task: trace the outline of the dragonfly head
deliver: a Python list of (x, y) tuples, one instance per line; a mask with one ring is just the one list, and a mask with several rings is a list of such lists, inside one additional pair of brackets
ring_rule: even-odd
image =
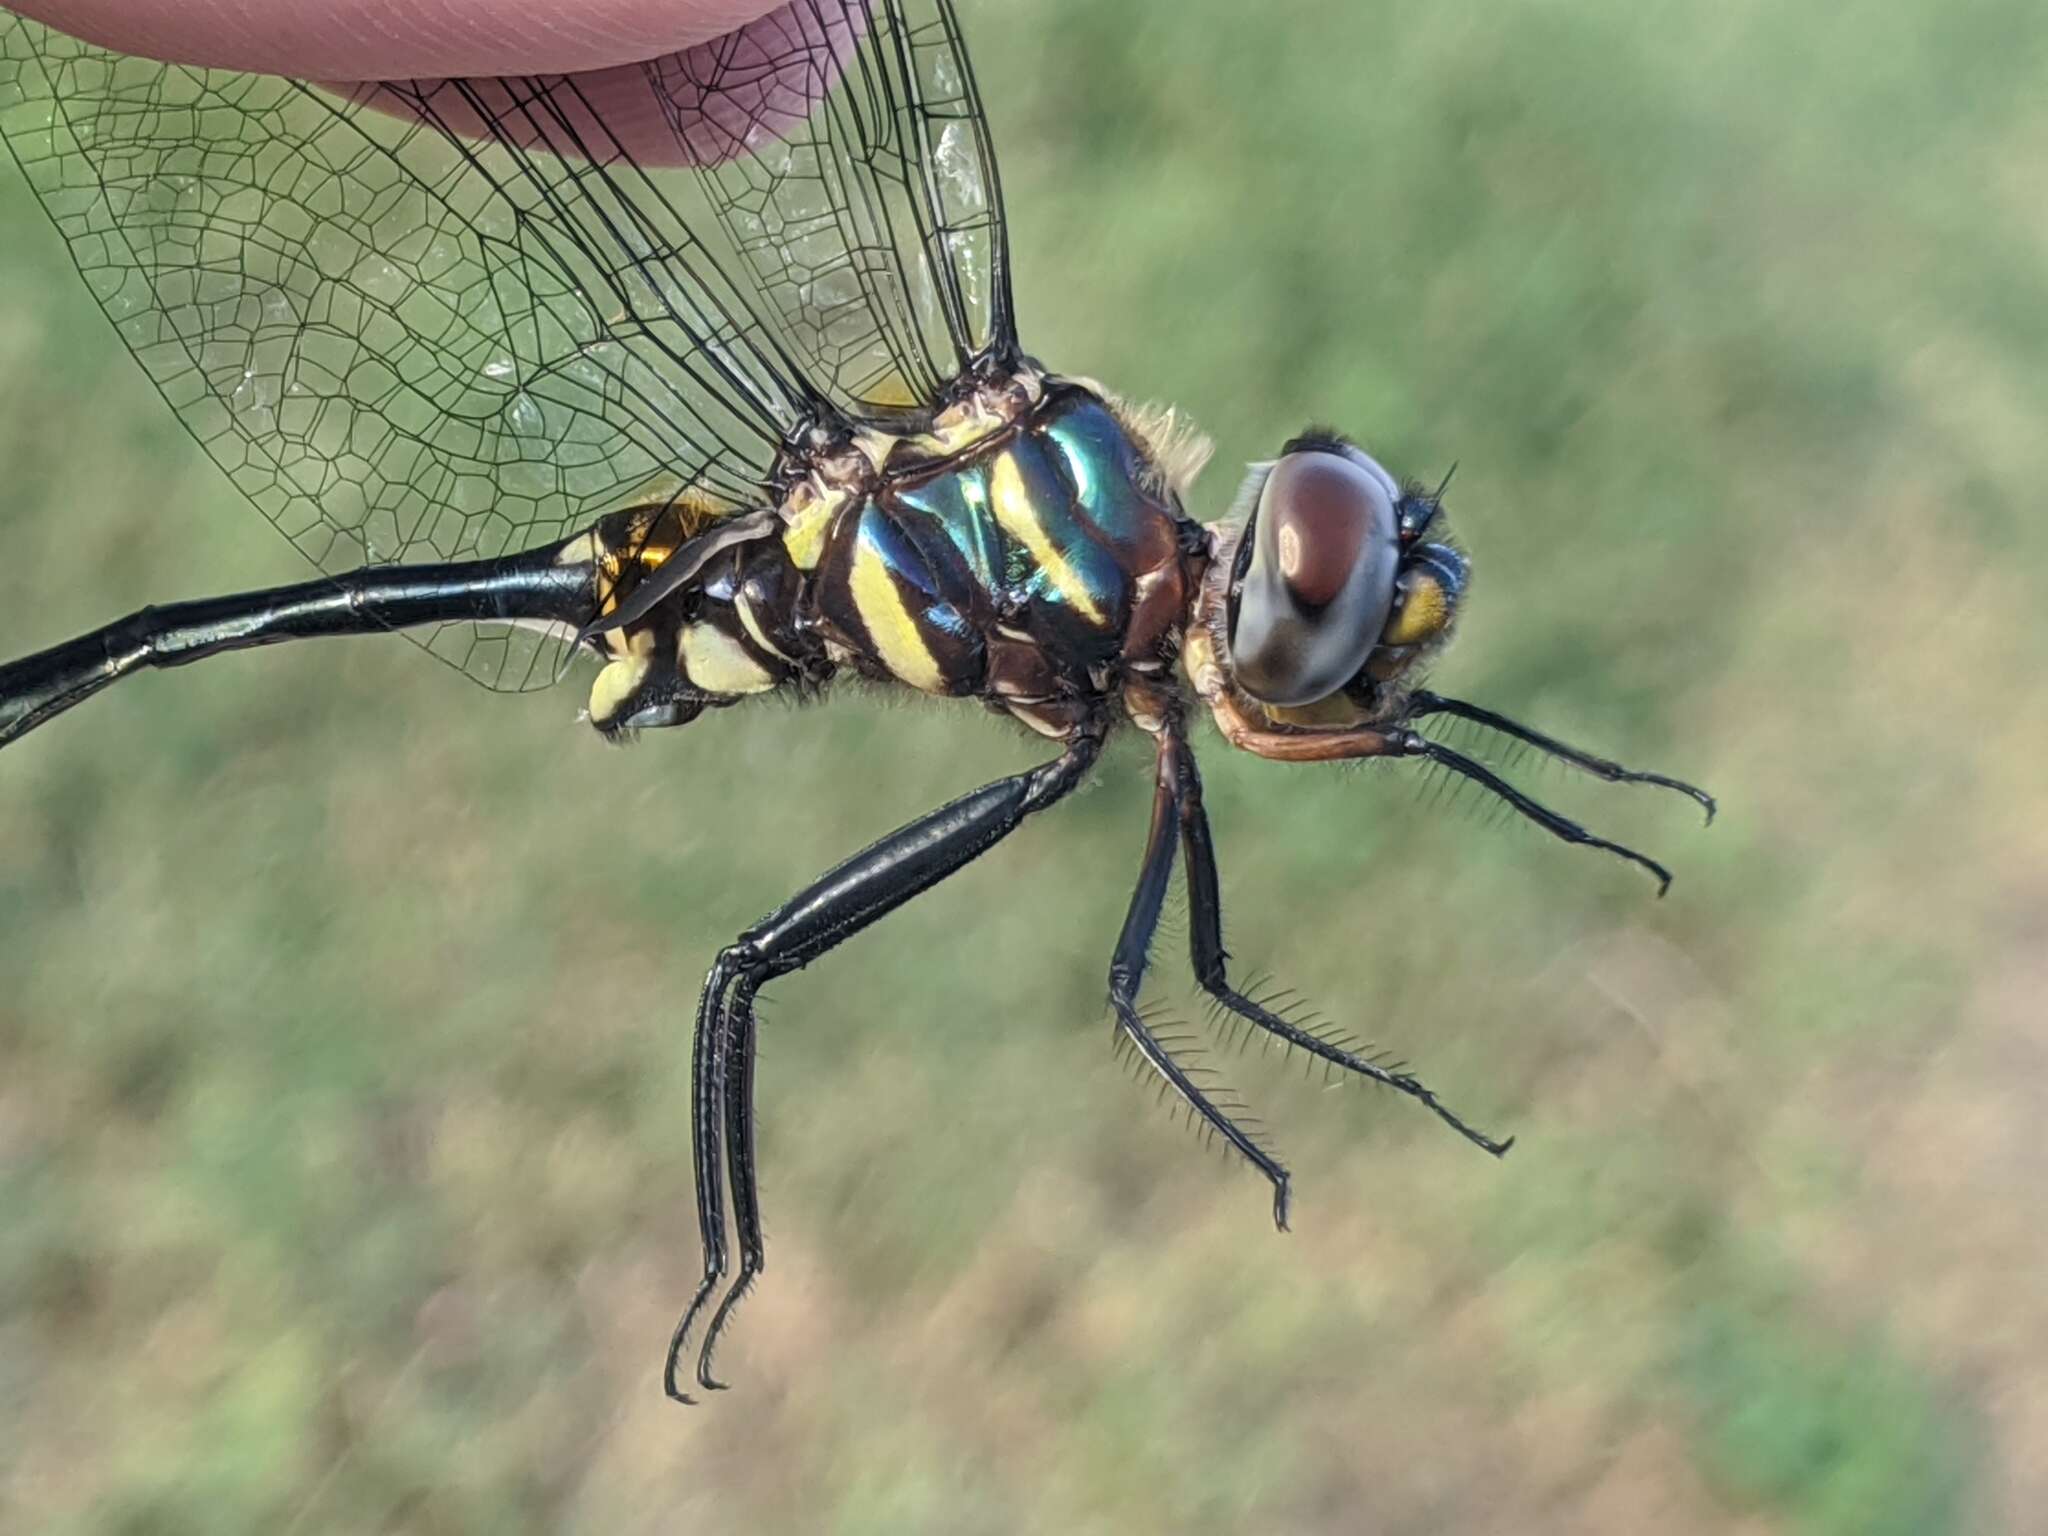
[(1238, 499), (1245, 520), (1225, 563), (1227, 575), (1209, 626), (1236, 690), (1279, 724), (1319, 723), (1330, 716), (1326, 703), (1342, 703), (1354, 719), (1381, 717), (1405, 674), (1447, 640), (1468, 579), (1467, 561), (1452, 545), (1426, 536), (1437, 531), (1442, 492), (1401, 485), (1371, 457), (1334, 433), (1313, 429), (1287, 443), (1278, 459), (1252, 468)]

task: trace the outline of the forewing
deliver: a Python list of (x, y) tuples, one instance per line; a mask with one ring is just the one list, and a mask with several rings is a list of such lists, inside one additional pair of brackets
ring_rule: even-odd
[[(386, 86), (352, 101), (294, 82), (125, 59), (10, 17), (0, 19), (0, 130), (117, 329), (182, 420), (237, 485), (318, 567), (334, 573), (367, 564), (483, 558), (560, 539), (612, 507), (684, 494), (735, 508), (758, 501), (779, 441), (812, 414), (811, 398), (747, 299), (718, 272), (670, 191), (696, 191), (688, 166), (647, 171), (609, 135), (574, 79)], [(462, 624), (423, 637), (430, 649), (493, 688), (516, 689), (552, 681), (563, 653), (557, 639)]]

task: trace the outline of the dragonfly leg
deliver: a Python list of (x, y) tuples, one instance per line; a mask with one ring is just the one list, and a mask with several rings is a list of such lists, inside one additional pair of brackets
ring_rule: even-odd
[(754, 1000), (759, 984), (745, 977), (734, 988), (728, 1015), (724, 1067), (724, 1124), (732, 1194), (734, 1227), (739, 1257), (739, 1273), (709, 1322), (700, 1363), (700, 1378), (707, 1387), (718, 1386), (708, 1375), (712, 1355), (734, 1308), (750, 1288), (765, 1266), (765, 1246), (761, 1228), (755, 1165), (753, 1086), (757, 1036)]
[(1197, 1085), (1139, 1013), (1136, 1003), (1175, 861), (1181, 783), (1176, 758), (1183, 750), (1172, 731), (1160, 735), (1158, 781), (1149, 834), (1140, 875), (1110, 967), (1110, 999), (1120, 1032), (1200, 1118), (1272, 1183), (1275, 1225), (1286, 1231), (1290, 1184), (1285, 1167)]
[(1596, 835), (1520, 791), (1482, 763), (1410, 731), (1403, 731), (1393, 740), (1398, 755), (1423, 757), (1477, 784), (1507, 803), (1519, 814), (1566, 843), (1608, 852), (1649, 872), (1658, 882), (1658, 896), (1664, 895), (1673, 879), (1670, 871), (1660, 863), (1631, 848)]
[(1414, 1075), (1389, 1067), (1274, 1012), (1240, 992), (1229, 981), (1222, 933), (1220, 888), (1212, 838), (1193, 752), (1177, 736), (1170, 744), (1177, 781), (1180, 838), (1187, 860), (1191, 959), (1198, 982), (1223, 1010), (1316, 1058), (1415, 1098), (1472, 1143), (1497, 1156), (1505, 1154), (1514, 1140), (1497, 1141), (1465, 1123)]
[(664, 1390), (671, 1399), (686, 1403), (692, 1401), (678, 1383), (680, 1359), (694, 1322), (726, 1272), (723, 1184), (720, 1148), (721, 1119), (727, 1069), (725, 999), (734, 977), (728, 949), (715, 960), (700, 997), (693, 1038), (692, 1077), (692, 1149), (703, 1267), (701, 1281), (674, 1329), (664, 1363)]
[(1689, 797), (1702, 808), (1707, 822), (1711, 825), (1717, 809), (1713, 796), (1693, 785), (1664, 775), (1628, 769), (1622, 765), (1570, 745), (1486, 708), (1418, 689), (1410, 695), (1406, 718), (1413, 720), (1440, 714), (1467, 721), (1524, 743), (1545, 754), (1609, 782), (1646, 784), (1666, 788)]
[(755, 1179), (752, 1093), (756, 994), (769, 981), (803, 967), (986, 852), (1030, 815), (1057, 802), (1077, 786), (1100, 751), (1101, 733), (1094, 730), (1075, 737), (1056, 761), (990, 783), (904, 826), (833, 869), (742, 934), (713, 964), (700, 1002), (693, 1055), (693, 1146), (705, 1263), (703, 1278), (671, 1339), (664, 1380), (672, 1397), (684, 1398), (677, 1386), (678, 1363), (696, 1319), (726, 1273), (720, 1154), (721, 1129), (732, 1187), (741, 1274), (713, 1316), (699, 1353), (696, 1380), (709, 1391), (723, 1385), (710, 1375), (713, 1351), (737, 1301), (764, 1264)]

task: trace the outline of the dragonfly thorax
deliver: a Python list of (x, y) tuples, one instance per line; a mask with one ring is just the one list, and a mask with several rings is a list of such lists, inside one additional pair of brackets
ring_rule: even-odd
[(724, 550), (636, 624), (606, 636), (611, 660), (592, 693), (591, 720), (605, 731), (683, 723), (705, 709), (794, 684), (818, 684), (840, 669), (935, 695), (976, 698), (1050, 736), (1066, 737), (1102, 716), (1112, 697), (1134, 680), (1157, 694), (1175, 666), (1177, 635), (1207, 549), (1156, 465), (1143, 433), (1091, 387), (1031, 372), (966, 396), (917, 434), (865, 433), (800, 472), (759, 535)]

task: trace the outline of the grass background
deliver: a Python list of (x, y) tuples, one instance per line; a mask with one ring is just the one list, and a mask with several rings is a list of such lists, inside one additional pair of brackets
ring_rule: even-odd
[[(691, 1413), (660, 1400), (658, 1354), (696, 1271), (687, 1146), (687, 1017), (716, 946), (819, 869), (898, 822), (1039, 752), (974, 711), (843, 698), (827, 711), (751, 708), (614, 753), (574, 724), (575, 692), (494, 700), (395, 640), (244, 655), (119, 688), (0, 756), (0, 1520), (20, 1531), (1911, 1532), (2029, 1530), (2048, 1499), (2048, 1225), (2036, 1131), (2048, 1102), (2048, 718), (2040, 709), (2048, 467), (2048, 15), (2021, 0), (1465, 5), (969, 2), (967, 20), (1003, 145), (1028, 343), (1051, 364), (1189, 407), (1220, 444), (1195, 510), (1218, 515), (1237, 471), (1310, 419), (1337, 421), (1403, 474), (1461, 466), (1451, 505), (1479, 583), (1439, 686), (1718, 792), (1724, 816), (1706, 835), (1680, 801), (1519, 769), (1546, 796), (1678, 868), (1662, 904), (1639, 875), (1388, 772), (1290, 770), (1204, 746), (1236, 951), (1417, 1062), (1452, 1102), (1523, 1141), (1498, 1167), (1399, 1100), (1319, 1087), (1276, 1058), (1231, 1064), (1297, 1174), (1296, 1231), (1274, 1236), (1261, 1183), (1198, 1145), (1110, 1060), (1101, 979), (1144, 834), (1144, 756), (1126, 743), (1086, 795), (772, 997), (759, 1079), (770, 1268), (721, 1357), (738, 1389)], [(116, 343), (12, 169), (0, 175), (0, 651), (21, 654), (156, 600), (298, 579), (302, 569), (193, 447)], [(1171, 946), (1154, 991), (1188, 992)]]

